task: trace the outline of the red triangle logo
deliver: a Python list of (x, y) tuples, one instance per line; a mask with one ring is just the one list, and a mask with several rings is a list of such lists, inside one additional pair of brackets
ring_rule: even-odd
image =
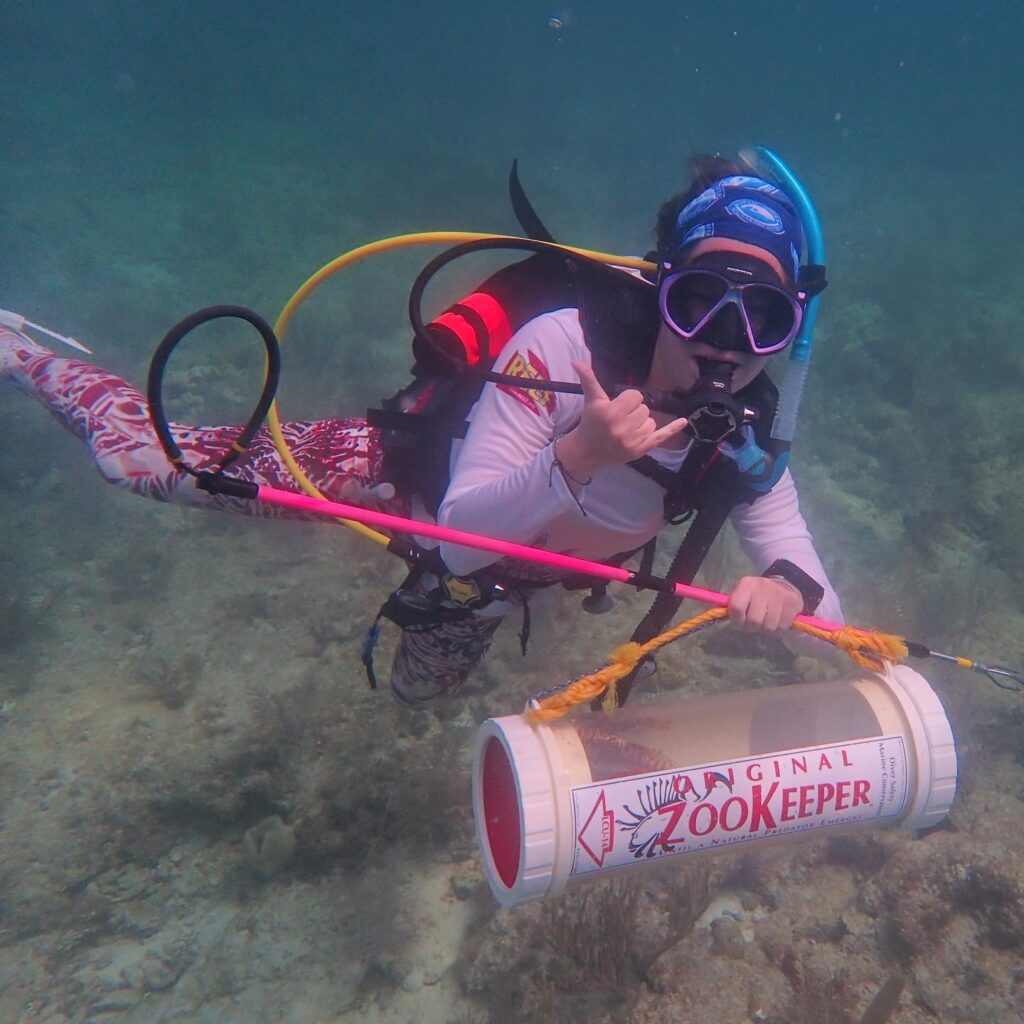
[(606, 856), (614, 847), (614, 815), (607, 808), (603, 789), (588, 818), (577, 837), (577, 841), (598, 867), (602, 867)]

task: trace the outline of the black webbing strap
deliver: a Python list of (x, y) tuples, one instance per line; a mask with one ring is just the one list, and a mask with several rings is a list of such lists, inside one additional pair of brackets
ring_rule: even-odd
[[(695, 515), (664, 578), (674, 583), (691, 584), (727, 518), (733, 503), (724, 492), (720, 497), (706, 503)], [(654, 638), (664, 631), (678, 611), (683, 599), (672, 593), (661, 592), (657, 595), (650, 608), (631, 635), (631, 641), (642, 644)], [(617, 684), (618, 701), (621, 706), (627, 701), (640, 665), (635, 670)], [(600, 700), (591, 704), (594, 710), (600, 710)]]

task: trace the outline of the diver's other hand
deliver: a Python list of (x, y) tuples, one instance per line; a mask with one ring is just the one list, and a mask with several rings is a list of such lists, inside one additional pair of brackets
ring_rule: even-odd
[(643, 455), (682, 431), (687, 425), (686, 418), (678, 418), (659, 428), (638, 390), (627, 389), (613, 399), (609, 397), (597, 379), (591, 367), (584, 363), (572, 363), (583, 389), (584, 405), (580, 422), (574, 429), (557, 441), (557, 457), (570, 475), (579, 480), (589, 479), (598, 469), (624, 464)]
[(341, 484), (338, 490), (338, 497), (340, 501), (363, 507), (379, 509), (395, 498), (396, 492), (394, 485), (386, 482), (374, 484), (362, 482), (354, 477), (348, 477)]
[(728, 611), (730, 621), (737, 626), (764, 630), (771, 632), (789, 629), (795, 618), (803, 609), (803, 597), (795, 586), (783, 580), (758, 576), (747, 576), (739, 580), (730, 595)]

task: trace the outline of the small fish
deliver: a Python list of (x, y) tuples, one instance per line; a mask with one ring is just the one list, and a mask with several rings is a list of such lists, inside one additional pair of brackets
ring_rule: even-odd
[(550, 12), (547, 22), (548, 27), (555, 31), (566, 30), (570, 30), (576, 25), (576, 20), (575, 11), (569, 7), (560, 7)]

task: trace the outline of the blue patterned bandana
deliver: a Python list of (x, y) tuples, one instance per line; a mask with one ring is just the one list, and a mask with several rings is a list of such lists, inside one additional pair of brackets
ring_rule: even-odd
[(737, 175), (720, 179), (688, 203), (679, 213), (668, 259), (674, 264), (686, 247), (702, 239), (713, 237), (729, 239), (755, 245), (772, 253), (795, 281), (798, 277), (803, 241), (802, 225), (795, 207), (778, 186), (754, 176)]

